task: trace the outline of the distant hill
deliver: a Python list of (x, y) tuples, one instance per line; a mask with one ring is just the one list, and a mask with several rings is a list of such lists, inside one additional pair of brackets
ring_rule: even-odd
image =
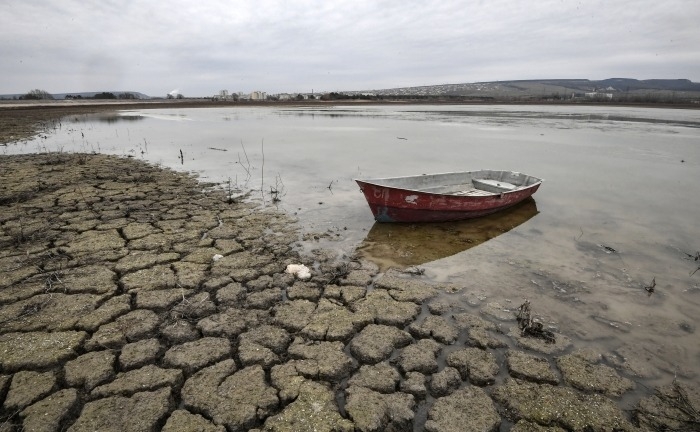
[[(72, 98), (93, 99), (97, 95), (103, 93), (110, 93), (121, 99), (150, 99), (151, 97), (140, 92), (128, 91), (102, 91), (98, 92), (85, 92), (63, 93), (52, 93), (51, 95), (56, 100), (60, 100), (68, 98)], [(0, 99), (18, 99), (26, 94), (24, 93), (20, 94), (8, 94), (0, 95)], [(130, 96), (123, 96), (128, 95)]]
[(566, 79), (520, 80), (436, 85), (344, 92), (348, 94), (371, 94), (379, 96), (398, 97), (454, 97), (484, 99), (562, 99), (598, 97), (603, 99), (647, 101), (665, 101), (670, 98), (678, 100), (700, 100), (700, 84), (686, 79), (662, 79), (640, 80), (625, 78), (612, 78), (604, 80)]

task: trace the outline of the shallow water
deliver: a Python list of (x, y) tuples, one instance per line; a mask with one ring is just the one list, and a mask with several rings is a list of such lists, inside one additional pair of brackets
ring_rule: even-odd
[[(691, 258), (700, 248), (697, 215), (700, 209), (700, 111), (642, 108), (518, 106), (340, 106), (324, 108), (213, 108), (134, 111), (111, 115), (68, 117), (48, 137), (0, 148), (5, 153), (56, 151), (88, 151), (133, 156), (176, 169), (197, 172), (203, 180), (254, 190), (268, 205), (273, 203), (270, 191), (278, 191), (279, 207), (298, 217), (309, 239), (303, 247), (331, 247), (348, 254), (356, 250), (385, 267), (419, 265), (429, 279), (457, 282), (465, 287), (464, 303), (474, 305), (497, 302), (505, 308), (516, 308), (526, 297), (549, 324), (577, 340), (615, 354), (608, 361), (625, 361), (634, 373), (664, 380), (674, 374), (700, 384), (700, 339), (697, 327), (700, 314), (700, 272), (690, 275), (700, 264)], [(352, 179), (467, 170), (488, 168), (519, 171), (546, 179), (532, 201), (509, 212), (480, 220), (438, 225), (375, 225), (363, 197)], [(650, 296), (645, 289), (654, 278), (657, 286)]]

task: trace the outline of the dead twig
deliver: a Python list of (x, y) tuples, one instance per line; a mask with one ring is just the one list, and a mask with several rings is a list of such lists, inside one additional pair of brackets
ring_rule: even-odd
[(694, 255), (689, 253), (683, 252), (686, 256), (686, 258), (684, 259), (696, 261), (700, 261), (700, 251), (696, 251)]
[(672, 432), (691, 431), (700, 430), (700, 407), (694, 407), (685, 389), (674, 379), (668, 392), (657, 388), (654, 392), (654, 397), (656, 397), (663, 407), (659, 410), (645, 411), (640, 408), (634, 409), (634, 419), (638, 424), (643, 423), (655, 430)]
[(333, 268), (330, 272), (330, 279), (328, 283), (329, 285), (336, 284), (342, 279), (346, 277), (350, 272), (352, 270), (348, 263), (341, 263)]
[(270, 186), (270, 194), (273, 203), (277, 203), (281, 201), (282, 197), (286, 196), (286, 190), (280, 175), (278, 174), (275, 179), (275, 186)]
[(264, 187), (264, 165), (265, 161), (264, 148), (264, 139), (262, 139), (261, 144), (262, 161), (261, 170), (261, 193), (263, 200), (263, 205), (264, 203), (264, 191), (263, 193)]
[(531, 310), (530, 301), (526, 300), (519, 308), (516, 318), (521, 332), (521, 336), (543, 339), (547, 343), (554, 343), (556, 342), (554, 333), (544, 329), (542, 323), (534, 320), (531, 315)]

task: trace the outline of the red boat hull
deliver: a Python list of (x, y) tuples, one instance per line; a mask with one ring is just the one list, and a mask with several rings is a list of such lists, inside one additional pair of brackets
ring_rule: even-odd
[(486, 196), (461, 196), (429, 193), (377, 185), (356, 180), (367, 201), (376, 221), (381, 222), (436, 222), (462, 220), (484, 216), (516, 205), (534, 194), (542, 183), (537, 183), (529, 187), (503, 193)]

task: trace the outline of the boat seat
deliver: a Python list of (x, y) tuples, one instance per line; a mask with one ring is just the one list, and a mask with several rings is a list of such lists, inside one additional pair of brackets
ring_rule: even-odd
[(510, 183), (497, 180), (485, 179), (473, 179), (474, 186), (478, 189), (489, 192), (494, 193), (499, 193), (508, 192), (519, 188), (519, 186)]
[(451, 195), (462, 196), (485, 196), (494, 195), (492, 194), (494, 193), (483, 190), (477, 189), (468, 189), (470, 190), (465, 190), (456, 192)]

